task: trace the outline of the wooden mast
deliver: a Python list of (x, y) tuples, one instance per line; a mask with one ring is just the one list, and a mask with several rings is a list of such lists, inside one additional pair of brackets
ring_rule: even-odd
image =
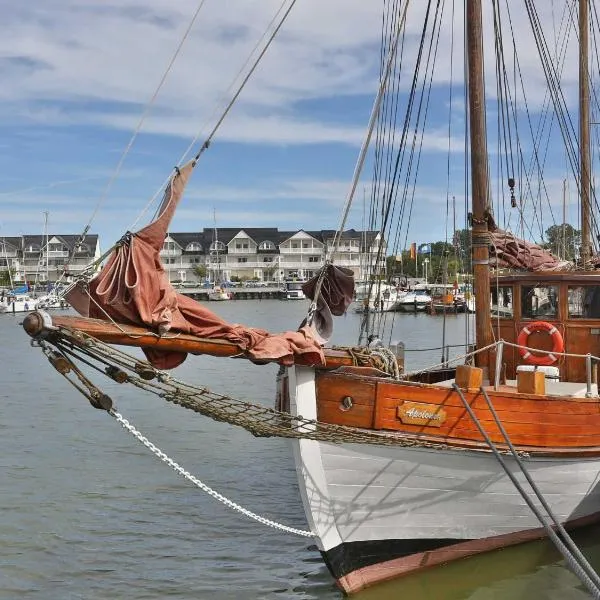
[(581, 257), (584, 269), (588, 269), (588, 262), (591, 257), (590, 228), (590, 202), (591, 180), (590, 137), (589, 81), (589, 68), (588, 49), (589, 45), (588, 4), (588, 0), (579, 0), (579, 94), (580, 164), (581, 210)]
[[(490, 287), (488, 237), (488, 174), (486, 132), (483, 51), (482, 43), (483, 37), (481, 0), (467, 0), (466, 9), (469, 114), (472, 194), (472, 255), (476, 316), (476, 342), (478, 349), (493, 343), (490, 315)], [(489, 366), (489, 353), (481, 353), (475, 356), (477, 366), (484, 368)]]

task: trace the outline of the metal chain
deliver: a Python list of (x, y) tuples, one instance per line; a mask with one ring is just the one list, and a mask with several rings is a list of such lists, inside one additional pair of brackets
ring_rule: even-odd
[(313, 537), (313, 532), (302, 530), (284, 525), (257, 514), (243, 507), (222, 495), (204, 483), (186, 470), (163, 452), (151, 442), (125, 418), (118, 412), (112, 409), (107, 412), (120, 423), (124, 429), (131, 433), (134, 437), (162, 461), (169, 466), (176, 472), (221, 503), (230, 508), (264, 525), (286, 532), (305, 537)]

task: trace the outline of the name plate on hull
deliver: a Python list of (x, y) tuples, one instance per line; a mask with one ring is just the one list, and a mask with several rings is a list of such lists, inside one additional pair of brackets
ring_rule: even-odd
[(397, 407), (397, 416), (404, 424), (421, 425), (436, 427), (440, 427), (445, 421), (447, 416), (445, 410), (437, 405), (411, 402), (406, 401)]

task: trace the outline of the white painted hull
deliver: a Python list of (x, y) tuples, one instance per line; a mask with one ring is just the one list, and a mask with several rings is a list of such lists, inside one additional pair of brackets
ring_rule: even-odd
[[(293, 440), (294, 455), (305, 512), (316, 542), (339, 585), (349, 594), (375, 582), (454, 558), (524, 541), (524, 532), (534, 532), (540, 528), (539, 523), (492, 453), (470, 451), (366, 445), (340, 445), (307, 440)], [(554, 511), (563, 523), (600, 513), (600, 459), (531, 458), (524, 460), (529, 472)], [(316, 404), (312, 369), (297, 367), (290, 369), (291, 411), (309, 418), (316, 418)], [(514, 460), (507, 459), (511, 468), (527, 491), (531, 492)]]
[(413, 312), (417, 311), (421, 312), (426, 310), (430, 304), (430, 300), (425, 301), (417, 301), (416, 303), (413, 301), (401, 301), (395, 304), (395, 310), (402, 312)]

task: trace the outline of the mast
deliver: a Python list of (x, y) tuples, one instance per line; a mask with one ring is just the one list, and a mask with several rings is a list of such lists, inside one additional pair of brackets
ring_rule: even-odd
[(221, 272), (219, 252), (218, 239), (218, 235), (216, 221), (216, 209), (213, 208), (213, 221), (214, 219), (213, 234), (214, 249), (215, 254), (214, 254), (216, 261), (216, 266), (214, 272), (214, 285), (220, 285), (222, 277)]
[[(489, 256), (488, 245), (489, 241), (487, 220), (488, 214), (488, 181), (484, 81), (482, 15), (481, 0), (466, 0), (466, 35), (467, 41), (469, 113), (472, 197), (472, 255), (476, 316), (476, 343), (478, 349), (493, 343), (491, 326)], [(488, 353), (476, 354), (476, 366), (483, 368), (490, 366)]]
[(579, 96), (580, 160), (581, 213), (581, 257), (584, 270), (588, 268), (588, 262), (591, 257), (590, 230), (590, 202), (591, 180), (590, 137), (589, 81), (588, 75), (589, 69), (588, 49), (589, 45), (588, 36), (589, 31), (588, 16), (588, 0), (579, 0)]
[(49, 268), (48, 264), (49, 256), (49, 250), (48, 245), (49, 241), (48, 236), (48, 215), (49, 215), (48, 211), (44, 211), (44, 225), (45, 247), (46, 248), (45, 255), (45, 276), (46, 286), (49, 282)]

